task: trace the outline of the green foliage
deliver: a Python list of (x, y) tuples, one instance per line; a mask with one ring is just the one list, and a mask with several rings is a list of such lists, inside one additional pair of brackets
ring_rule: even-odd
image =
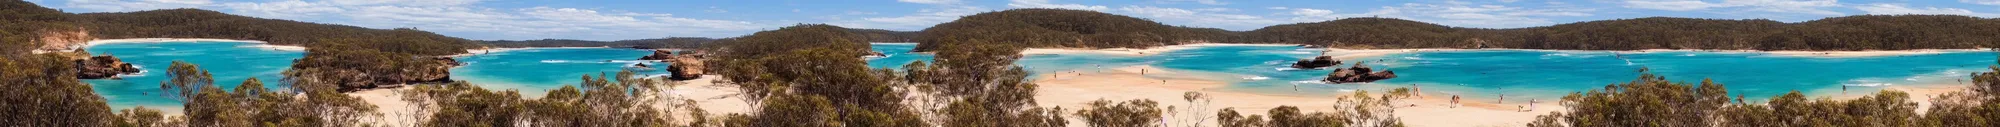
[[(168, 9), (147, 11), (115, 13), (90, 13), (73, 15), (79, 24), (86, 24), (96, 37), (103, 38), (213, 38), (267, 41), (279, 45), (299, 45), (311, 48), (322, 48), (322, 43), (342, 43), (389, 52), (422, 55), (444, 55), (464, 53), (466, 48), (473, 48), (476, 44), (471, 41), (408, 28), (390, 29), (374, 29), (342, 25), (324, 24), (272, 19), (266, 19), (226, 14), (214, 11), (195, 9)], [(326, 40), (365, 39), (369, 38), (394, 38), (368, 42), (334, 42)]]
[(1016, 9), (994, 12), (988, 12), (965, 16), (951, 22), (944, 23), (925, 29), (915, 40), (922, 43), (914, 50), (927, 51), (939, 49), (945, 45), (962, 44), (993, 44), (1023, 47), (1125, 48), (1133, 48), (1159, 46), (1178, 44), (1184, 41), (1206, 40), (1211, 41), (1221, 41), (1212, 34), (1225, 34), (1229, 32), (1217, 29), (1203, 29), (1169, 26), (1157, 22), (1126, 16), (1081, 10), (1053, 9)]
[(1642, 75), (1635, 80), (1627, 83), (1607, 85), (1603, 90), (1595, 90), (1579, 93), (1573, 93), (1563, 98), (1562, 104), (1569, 109), (1567, 113), (1560, 114), (1565, 125), (1576, 126), (1704, 126), (1711, 122), (1710, 116), (1729, 102), (1727, 95), (1720, 84), (1705, 80), (1700, 84), (1673, 83), (1661, 76), (1651, 74), (1645, 69), (1641, 69)]
[(110, 118), (112, 123), (110, 126), (119, 127), (161, 127), (182, 126), (186, 123), (178, 123), (178, 120), (168, 119), (158, 110), (145, 108), (141, 106), (130, 109), (120, 110), (118, 114), (112, 118)]
[[(1232, 108), (1225, 108), (1218, 112), (1217, 122), (1218, 126), (1223, 127), (1262, 127), (1266, 126), (1265, 121), (1262, 116), (1258, 115), (1254, 115), (1244, 116), (1236, 111)], [(1294, 108), (1296, 107), (1284, 106), (1282, 108)]]
[[(214, 85), (211, 75), (197, 65), (176, 61), (168, 70), (170, 80), (162, 83), (161, 90), (174, 98), (183, 99), (186, 126), (212, 126), (237, 127), (280, 125), (291, 126), (359, 126), (361, 117), (371, 115), (375, 107), (362, 101), (358, 98), (345, 95), (331, 90), (332, 85), (313, 81), (296, 81), (288, 82), (292, 87), (285, 91), (271, 91), (265, 88), (259, 79), (252, 78), (245, 81), (232, 92), (227, 92)], [(142, 116), (145, 109), (134, 109), (138, 111)], [(138, 121), (148, 121), (138, 118), (128, 118)]]
[(0, 55), (0, 78), (0, 96), (0, 115), (0, 125), (17, 126), (106, 126), (112, 119), (113, 113), (105, 103), (105, 99), (96, 94), (90, 86), (75, 79), (71, 62), (54, 55)]
[(1157, 107), (1158, 103), (1151, 100), (1140, 99), (1114, 103), (1108, 100), (1100, 100), (1089, 102), (1087, 108), (1078, 110), (1075, 114), (1083, 119), (1089, 126), (1096, 127), (1142, 127), (1159, 126), (1161, 124), (1162, 111)]
[(523, 120), (528, 111), (520, 94), (512, 90), (498, 91), (490, 91), (471, 84), (460, 82), (436, 85), (422, 85), (414, 86), (403, 93), (404, 101), (413, 102), (411, 107), (428, 108), (436, 108), (431, 111), (429, 116), (422, 116), (416, 117), (422, 126), (451, 127), (481, 126), (488, 127), (498, 127), (517, 126), (516, 123)]
[(444, 82), (441, 77), (448, 77), (448, 69), (456, 63), (436, 57), (425, 56), (394, 52), (389, 50), (370, 48), (362, 45), (366, 43), (402, 43), (393, 38), (371, 38), (369, 39), (349, 39), (325, 40), (326, 44), (316, 44), (312, 48), (307, 50), (306, 56), (294, 62), (290, 70), (286, 70), (283, 74), (287, 76), (288, 80), (315, 80), (328, 83), (337, 83), (337, 91), (353, 91), (365, 88), (373, 88), (379, 85), (424, 83), (429, 82)]

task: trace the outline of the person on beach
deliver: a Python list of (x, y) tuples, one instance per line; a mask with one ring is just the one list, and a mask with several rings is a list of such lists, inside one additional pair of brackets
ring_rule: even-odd
[(1538, 102), (1538, 100), (1536, 99), (1531, 99), (1528, 104), (1526, 111), (1533, 111), (1535, 107), (1534, 104)]
[(1504, 92), (1503, 94), (1499, 94), (1498, 101), (1495, 103), (1504, 103), (1504, 96), (1505, 98)]
[(1421, 87), (1416, 84), (1411, 84), (1416, 96), (1423, 98), (1424, 97), (1421, 90)]
[(1452, 95), (1450, 107), (1454, 108), (1458, 107), (1460, 98), (1458, 95)]

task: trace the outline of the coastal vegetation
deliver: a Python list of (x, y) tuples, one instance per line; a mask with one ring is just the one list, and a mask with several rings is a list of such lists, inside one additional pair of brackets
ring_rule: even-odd
[(980, 13), (963, 17), (953, 21), (940, 24), (923, 30), (915, 40), (920, 43), (915, 50), (920, 51), (929, 51), (937, 49), (944, 45), (982, 41), (992, 44), (1011, 45), (1024, 48), (1033, 47), (1056, 48), (1138, 48), (1171, 45), (1193, 40), (1226, 41), (1225, 37), (1229, 32), (1218, 29), (1209, 29), (1169, 26), (1156, 22), (1132, 17), (1091, 11), (1059, 9), (1013, 9), (1001, 11)]
[(1925, 113), (1919, 113), (1916, 101), (1908, 99), (1910, 95), (1904, 92), (1887, 90), (1853, 100), (1809, 99), (1796, 91), (1770, 98), (1761, 103), (1744, 100), (1743, 95), (1737, 95), (1732, 102), (1723, 84), (1705, 80), (1697, 84), (1669, 81), (1658, 75), (1644, 74), (1632, 82), (1608, 85), (1604, 89), (1573, 93), (1564, 97), (1560, 103), (1569, 110), (1540, 116), (1527, 126), (1536, 127), (1586, 126), (1988, 126), (2000, 118), (1993, 115), (2000, 113), (2000, 93), (1993, 90), (2000, 87), (2000, 67), (1990, 67), (1993, 71), (1976, 73), (1971, 77), (1975, 82), (1965, 90), (1941, 95), (1930, 101), (1934, 103)]

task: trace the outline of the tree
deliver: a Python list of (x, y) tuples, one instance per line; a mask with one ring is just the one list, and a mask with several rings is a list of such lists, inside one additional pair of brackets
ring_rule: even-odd
[(1090, 107), (1078, 110), (1075, 115), (1080, 116), (1089, 126), (1096, 127), (1144, 127), (1157, 126), (1162, 124), (1161, 115), (1161, 111), (1157, 106), (1158, 103), (1150, 100), (1141, 99), (1115, 103), (1108, 100), (1099, 100), (1088, 103)]
[(0, 55), (0, 78), (0, 96), (0, 115), (0, 125), (21, 126), (106, 126), (111, 120), (112, 113), (102, 97), (97, 95), (89, 86), (75, 79), (72, 63), (53, 55)]

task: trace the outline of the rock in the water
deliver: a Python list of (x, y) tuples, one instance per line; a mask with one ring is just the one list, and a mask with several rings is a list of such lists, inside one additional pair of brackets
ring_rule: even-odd
[(123, 62), (118, 58), (108, 55), (102, 56), (95, 56), (82, 59), (74, 60), (78, 73), (77, 74), (77, 78), (84, 79), (95, 79), (110, 78), (120, 74), (139, 73), (141, 70), (129, 63)]
[(881, 52), (874, 51), (870, 51), (863, 57), (868, 58), (873, 58), (886, 57), (886, 54), (885, 54)]
[(1389, 79), (1398, 77), (1391, 71), (1371, 72), (1372, 68), (1366, 66), (1364, 62), (1357, 62), (1355, 65), (1349, 68), (1337, 69), (1333, 72), (1328, 74), (1327, 78), (1323, 79), (1325, 82), (1338, 84), (1343, 83), (1370, 82)]
[(676, 57), (674, 53), (672, 51), (668, 50), (654, 50), (654, 52), (650, 55), (644, 56), (638, 59), (641, 60), (668, 60), (673, 59)]
[(704, 74), (705, 65), (698, 59), (691, 57), (680, 57), (682, 58), (677, 58), (670, 61), (674, 64), (670, 64), (667, 71), (671, 73), (670, 79), (679, 80), (683, 80), (696, 79)]
[(1335, 60), (1330, 56), (1320, 56), (1312, 59), (1302, 59), (1298, 61), (1291, 65), (1292, 68), (1307, 69), (1314, 69), (1332, 66), (1336, 65), (1341, 64), (1341, 61)]
[(637, 63), (631, 66), (634, 66), (632, 67), (641, 68), (649, 68), (650, 66), (644, 63)]

